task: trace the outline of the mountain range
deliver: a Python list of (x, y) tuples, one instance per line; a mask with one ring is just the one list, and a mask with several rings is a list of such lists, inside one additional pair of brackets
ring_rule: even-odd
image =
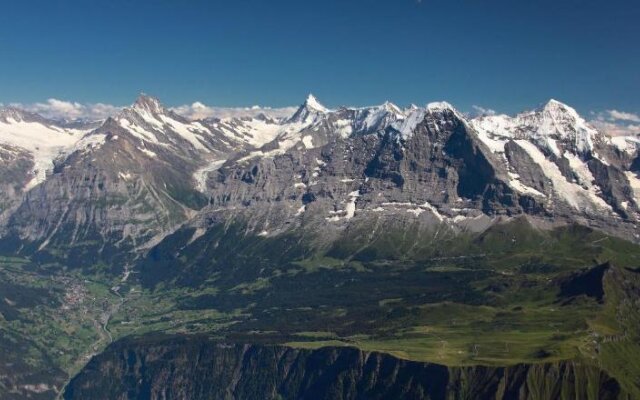
[(571, 107), (556, 100), (516, 115), (467, 116), (445, 101), (403, 108), (388, 102), (378, 106), (327, 108), (311, 95), (287, 117), (261, 114), (192, 120), (162, 105), (159, 100), (142, 94), (132, 105), (101, 121), (56, 121), (15, 108), (0, 110), (0, 309), (0, 398), (23, 398), (328, 398), (473, 398), (528, 399), (549, 398), (640, 398), (639, 331), (640, 265), (640, 137), (609, 136), (595, 129)]
[(412, 219), (427, 225), (445, 224), (455, 230), (483, 230), (497, 221), (524, 215), (542, 226), (578, 222), (636, 241), (640, 194), (638, 137), (609, 137), (590, 126), (572, 108), (553, 99), (538, 109), (516, 115), (483, 116), (470, 119), (445, 102), (403, 109), (389, 102), (376, 107), (327, 109), (312, 95), (288, 118), (257, 117), (212, 119), (191, 121), (165, 108), (157, 99), (142, 94), (133, 105), (102, 122), (70, 127), (13, 108), (0, 112), (0, 146), (3, 195), (0, 207), (3, 237), (19, 237), (38, 250), (92, 239), (135, 251), (148, 248), (184, 224), (207, 230), (207, 221), (219, 216), (243, 215), (252, 220), (250, 230), (266, 235), (277, 235), (296, 225), (321, 224), (339, 231), (356, 219)]

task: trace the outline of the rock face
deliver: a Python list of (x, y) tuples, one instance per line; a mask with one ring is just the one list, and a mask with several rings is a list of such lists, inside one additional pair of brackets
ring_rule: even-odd
[(552, 99), (544, 107), (512, 117), (502, 115), (483, 117), (471, 121), (481, 140), (498, 156), (504, 159), (513, 183), (518, 190), (546, 196), (549, 200), (548, 207), (561, 214), (578, 215), (593, 219), (594, 214), (605, 213), (606, 217), (630, 221), (638, 221), (638, 210), (637, 176), (632, 170), (632, 164), (637, 151), (631, 143), (607, 137), (590, 126), (570, 107)]
[(405, 221), (435, 228), (444, 224), (453, 231), (483, 230), (501, 218), (527, 216), (543, 225), (578, 222), (628, 239), (637, 240), (640, 192), (638, 153), (632, 140), (612, 140), (591, 127), (571, 108), (554, 100), (539, 109), (512, 117), (494, 116), (470, 120), (445, 102), (402, 110), (389, 102), (376, 107), (327, 109), (311, 95), (290, 118), (277, 119), (266, 116), (191, 121), (166, 108), (153, 98), (142, 95), (132, 106), (102, 123), (97, 129), (84, 131), (12, 109), (3, 111), (0, 121), (0, 159), (2, 195), (0, 199), (1, 248), (15, 248), (24, 244), (24, 251), (57, 253), (81, 246), (77, 255), (85, 258), (90, 252), (139, 254), (182, 226), (204, 231), (216, 224), (241, 217), (254, 234), (277, 235), (304, 224), (310, 230), (344, 231), (350, 225), (369, 220)]
[(141, 340), (118, 342), (96, 357), (70, 382), (64, 395), (66, 399), (105, 398), (114, 399), (387, 399), (395, 398), (412, 399), (616, 399), (620, 394), (620, 388), (616, 381), (594, 367), (575, 362), (569, 362), (503, 367), (447, 367), (435, 364), (401, 360), (381, 353), (369, 353), (350, 348), (324, 348), (317, 350), (305, 350), (266, 345), (228, 345), (193, 336), (146, 341)]
[(0, 221), (12, 211), (13, 207), (17, 205), (23, 193), (25, 187), (32, 178), (30, 173), (33, 169), (34, 163), (29, 153), (23, 149), (17, 147), (5, 145), (0, 145), (0, 169), (3, 173), (0, 177), (0, 191), (3, 195), (0, 199)]
[(231, 144), (217, 140), (209, 129), (200, 123), (192, 123), (166, 109), (154, 99), (142, 95), (134, 105), (113, 118), (107, 119), (100, 127), (85, 134), (73, 144), (60, 150), (62, 155), (50, 161), (52, 166), (46, 172), (46, 178), (29, 190), (24, 190), (13, 196), (12, 211), (6, 218), (7, 236), (17, 237), (29, 243), (36, 250), (81, 248), (77, 254), (85, 263), (97, 262), (101, 253), (118, 253), (115, 249), (130, 250), (161, 237), (188, 219), (207, 202), (198, 190), (193, 176), (201, 165), (231, 149)]
[(482, 229), (497, 217), (529, 216), (540, 221), (584, 223), (633, 240), (637, 232), (638, 205), (636, 193), (640, 181), (632, 170), (633, 152), (623, 151), (608, 138), (593, 129), (571, 108), (553, 100), (541, 109), (512, 118), (504, 116), (469, 121), (447, 103), (432, 103), (422, 110), (418, 108), (402, 111), (390, 104), (370, 109), (342, 109), (331, 111), (305, 103), (289, 122), (308, 124), (297, 132), (297, 140), (289, 133), (257, 151), (229, 159), (208, 177), (207, 187), (210, 203), (193, 222), (200, 229), (208, 227), (202, 221), (218, 221), (225, 216), (239, 214), (254, 222), (256, 232), (276, 233), (305, 221), (316, 221), (338, 230), (352, 222), (381, 215), (390, 219), (410, 215), (417, 221), (430, 225), (445, 224), (462, 229)]

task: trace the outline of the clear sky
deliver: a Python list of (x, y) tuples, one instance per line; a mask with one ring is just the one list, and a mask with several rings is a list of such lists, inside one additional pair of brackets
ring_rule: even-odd
[(141, 90), (159, 97), (170, 106), (200, 101), (209, 104), (232, 106), (259, 104), (278, 107), (300, 103), (310, 91), (329, 106), (375, 104), (388, 99), (402, 105), (445, 99), (464, 111), (476, 105), (510, 113), (535, 106), (553, 97), (577, 107), (581, 113), (611, 109), (640, 113), (640, 1), (636, 0), (312, 0), (245, 0), (223, 1), (185, 0), (116, 0), (94, 1), (52, 0), (3, 1), (0, 13), (0, 102), (35, 102), (53, 98), (93, 103), (130, 104)]

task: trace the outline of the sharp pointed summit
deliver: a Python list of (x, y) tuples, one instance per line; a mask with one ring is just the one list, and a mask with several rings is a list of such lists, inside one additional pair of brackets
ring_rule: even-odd
[(309, 119), (317, 116), (323, 114), (330, 112), (330, 110), (320, 103), (317, 99), (313, 94), (309, 94), (304, 102), (298, 109), (294, 115), (290, 118), (289, 122), (303, 122)]
[(152, 96), (147, 95), (143, 93), (141, 93), (133, 104), (133, 109), (144, 110), (154, 113), (162, 112), (164, 108), (158, 99)]
[(550, 113), (554, 114), (565, 113), (571, 114), (573, 116), (579, 116), (576, 110), (568, 105), (555, 99), (551, 99), (538, 109), (538, 111)]
[(309, 94), (307, 98), (304, 103), (304, 107), (312, 109), (321, 112), (327, 112), (330, 110), (321, 104), (318, 100), (313, 94)]

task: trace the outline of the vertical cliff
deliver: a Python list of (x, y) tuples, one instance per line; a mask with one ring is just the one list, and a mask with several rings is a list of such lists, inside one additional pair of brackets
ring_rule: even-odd
[(546, 399), (615, 399), (621, 397), (619, 384), (597, 368), (576, 362), (565, 362), (504, 367), (448, 367), (435, 364), (403, 360), (381, 353), (364, 352), (354, 348), (324, 348), (316, 350), (293, 349), (281, 346), (259, 345), (224, 344), (197, 337), (146, 339), (118, 342), (92, 360), (82, 372), (71, 381), (64, 395), (66, 399), (303, 399)]

